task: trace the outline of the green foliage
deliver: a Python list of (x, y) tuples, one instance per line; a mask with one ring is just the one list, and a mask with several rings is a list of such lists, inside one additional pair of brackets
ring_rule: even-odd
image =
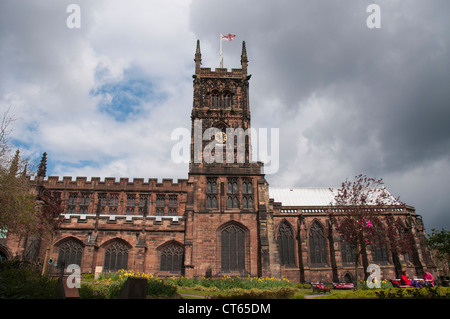
[(164, 279), (159, 278), (150, 274), (140, 273), (132, 271), (119, 270), (119, 271), (112, 273), (104, 273), (99, 276), (99, 280), (107, 282), (108, 287), (107, 292), (108, 298), (113, 299), (118, 297), (128, 277), (137, 277), (146, 278), (148, 282), (147, 294), (153, 297), (159, 298), (162, 297), (173, 297), (176, 293), (177, 289), (174, 284)]
[(289, 287), (293, 288), (296, 286), (285, 279), (279, 279), (271, 277), (246, 277), (242, 278), (238, 277), (225, 276), (221, 278), (210, 278), (202, 277), (195, 279), (182, 277), (166, 279), (175, 285), (181, 287), (192, 287), (199, 286), (207, 288), (216, 288), (220, 290), (224, 290), (236, 288), (243, 289), (273, 289), (285, 287)]
[(119, 280), (117, 281), (113, 281), (109, 283), (108, 288), (107, 294), (109, 299), (114, 299), (120, 296), (120, 292), (126, 280)]
[(89, 283), (84, 283), (82, 282), (80, 286), (79, 292), (81, 300), (82, 299), (107, 299), (108, 297), (108, 287), (104, 285), (96, 285)]
[(323, 296), (316, 298), (317, 299), (373, 299), (377, 298), (376, 294), (376, 290), (358, 290), (354, 291), (350, 291), (340, 292), (333, 291), (331, 294)]
[(169, 283), (164, 280), (160, 280), (153, 278), (149, 279), (148, 280), (148, 295), (160, 297), (172, 297), (176, 294), (177, 290), (176, 286)]
[(393, 288), (381, 290), (375, 292), (376, 296), (381, 299), (450, 299), (450, 287), (437, 287), (417, 288)]
[[(393, 286), (391, 282), (386, 280), (384, 280), (380, 282), (380, 288), (377, 289), (382, 289), (393, 288)], [(369, 288), (366, 281), (361, 281), (360, 284), (359, 289), (364, 290), (372, 290), (376, 288)]]
[(41, 276), (40, 269), (37, 265), (15, 260), (0, 263), (0, 299), (43, 299), (54, 298), (55, 296), (57, 280), (56, 278), (50, 278), (46, 276)]
[(427, 243), (430, 249), (436, 251), (436, 256), (440, 261), (448, 263), (450, 260), (450, 231), (443, 229), (439, 231), (435, 229), (432, 229), (432, 234), (427, 237)]
[[(264, 289), (266, 290), (256, 288), (250, 289), (234, 288), (227, 291), (221, 294), (216, 295), (214, 299), (291, 299), (296, 292), (296, 288), (284, 287), (283, 288), (271, 289)], [(298, 294), (296, 298), (300, 298)]]

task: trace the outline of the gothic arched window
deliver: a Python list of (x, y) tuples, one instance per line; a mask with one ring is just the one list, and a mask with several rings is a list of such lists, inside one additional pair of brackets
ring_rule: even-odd
[(220, 105), (220, 96), (218, 91), (216, 90), (215, 90), (211, 92), (211, 107), (214, 108), (218, 108)]
[(221, 237), (221, 267), (223, 272), (237, 271), (241, 272), (245, 271), (245, 233), (243, 229), (235, 225), (230, 225), (221, 231), (220, 235)]
[(371, 250), (373, 262), (383, 264), (389, 263), (387, 248), (384, 236), (385, 236), (385, 231), (383, 225), (379, 219), (375, 218), (372, 222), (375, 228), (378, 230), (374, 238), (373, 243), (371, 247)]
[(294, 235), (291, 227), (284, 221), (280, 226), (278, 230), (277, 239), (280, 256), (281, 265), (290, 266), (295, 266), (294, 243)]
[(389, 261), (386, 245), (381, 241), (383, 240), (376, 240), (372, 246), (371, 249), (372, 254), (372, 258), (375, 263), (388, 263)]
[(59, 249), (58, 261), (56, 262), (60, 265), (64, 265), (66, 267), (71, 264), (76, 264), (80, 266), (81, 266), (81, 261), (83, 250), (83, 246), (78, 242), (74, 240), (69, 240), (60, 246)]
[(342, 235), (340, 240), (341, 242), (341, 250), (342, 262), (345, 264), (350, 264), (355, 262), (355, 250), (353, 246), (347, 241), (345, 239)]
[(105, 252), (104, 269), (106, 271), (116, 271), (122, 269), (128, 270), (128, 247), (124, 244), (119, 242), (115, 242), (108, 247)]
[(317, 221), (313, 223), (310, 229), (309, 238), (310, 262), (312, 264), (317, 266), (321, 266), (326, 265), (327, 261), (326, 254), (327, 250), (326, 249), (326, 244), (324, 232), (323, 228)]
[(184, 253), (183, 248), (178, 245), (172, 244), (167, 246), (161, 250), (160, 259), (160, 271), (168, 271), (172, 273), (181, 273), (183, 262)]
[(227, 108), (231, 107), (231, 97), (232, 99), (231, 92), (229, 91), (225, 91), (223, 95), (223, 107)]

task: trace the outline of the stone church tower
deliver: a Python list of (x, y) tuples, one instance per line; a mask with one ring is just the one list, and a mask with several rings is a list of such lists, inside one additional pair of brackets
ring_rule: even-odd
[(242, 43), (241, 68), (229, 71), (224, 68), (218, 68), (213, 71), (209, 68), (202, 68), (200, 46), (198, 40), (195, 58), (195, 71), (193, 85), (192, 134), (191, 139), (191, 157), (189, 171), (189, 182), (193, 183), (194, 192), (186, 205), (186, 223), (185, 258), (186, 276), (229, 274), (259, 276), (279, 276), (278, 258), (269, 253), (277, 250), (273, 238), (273, 217), (269, 208), (268, 185), (262, 172), (263, 163), (251, 162), (250, 128), (249, 81), (251, 76), (247, 74), (247, 56), (245, 42)]

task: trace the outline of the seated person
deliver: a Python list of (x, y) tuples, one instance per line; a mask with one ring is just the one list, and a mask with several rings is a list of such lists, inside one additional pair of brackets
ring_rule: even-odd
[(411, 287), (416, 287), (416, 288), (420, 287), (420, 285), (416, 280), (410, 279), (407, 275), (406, 271), (403, 271), (401, 277), (401, 281), (402, 283)]
[(423, 275), (424, 285), (429, 287), (431, 286), (435, 286), (434, 279), (432, 274), (426, 270), (425, 270)]

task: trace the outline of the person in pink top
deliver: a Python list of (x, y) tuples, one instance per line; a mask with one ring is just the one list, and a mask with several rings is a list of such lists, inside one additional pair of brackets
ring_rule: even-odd
[(425, 270), (423, 275), (424, 285), (427, 286), (435, 286), (434, 279), (432, 274), (426, 270)]

